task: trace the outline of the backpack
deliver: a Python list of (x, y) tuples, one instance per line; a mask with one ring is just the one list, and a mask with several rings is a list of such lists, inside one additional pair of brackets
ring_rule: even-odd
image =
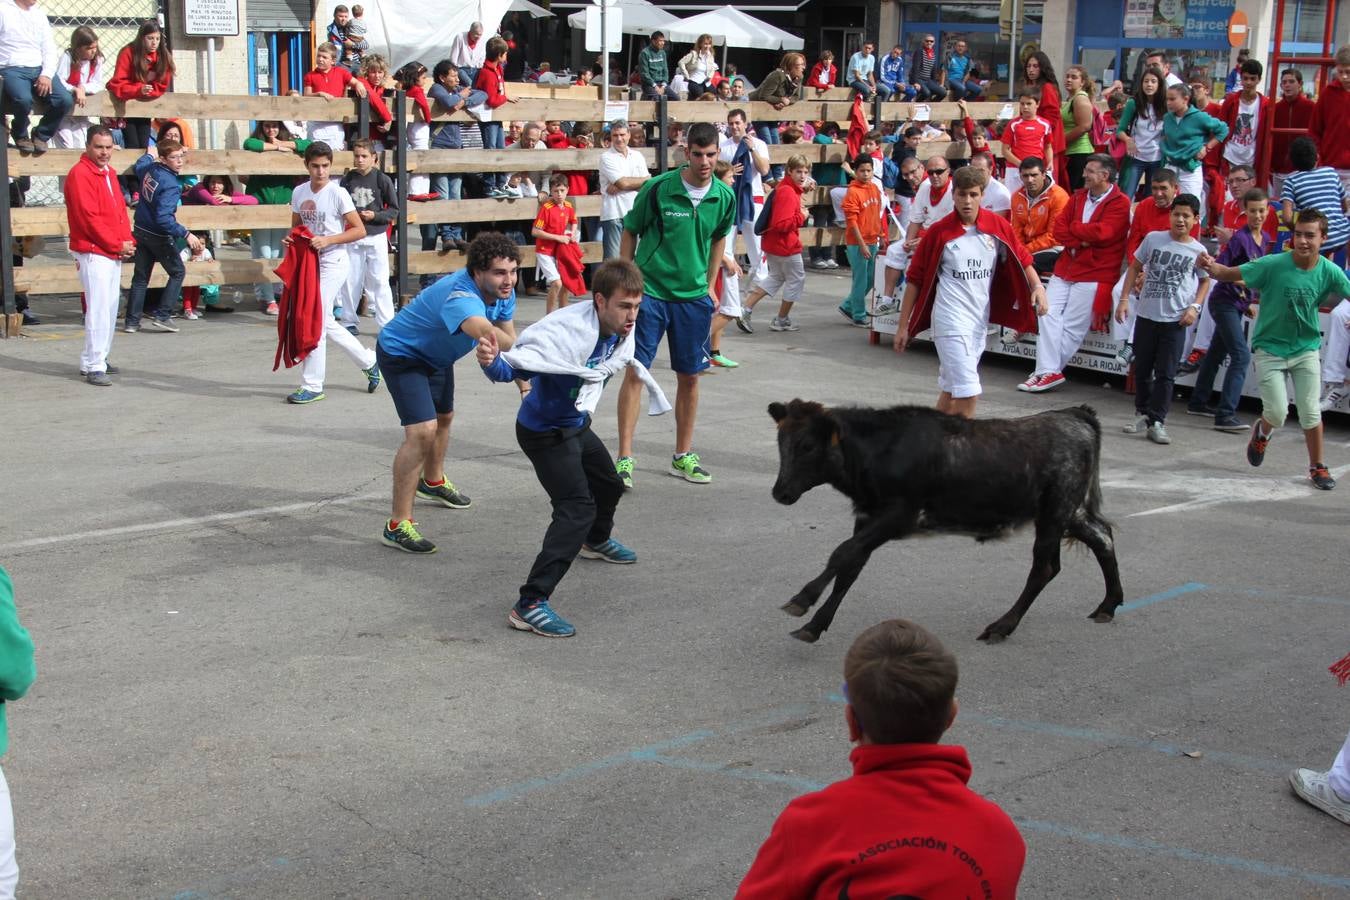
[(1096, 104), (1092, 104), (1092, 119), (1089, 131), (1089, 137), (1094, 150), (1100, 152), (1108, 147), (1108, 142), (1114, 133), (1109, 127), (1103, 114)]
[(753, 227), (753, 231), (755, 235), (762, 235), (766, 233), (769, 228), (772, 217), (773, 198), (776, 191), (766, 196), (765, 201), (762, 208), (756, 217)]

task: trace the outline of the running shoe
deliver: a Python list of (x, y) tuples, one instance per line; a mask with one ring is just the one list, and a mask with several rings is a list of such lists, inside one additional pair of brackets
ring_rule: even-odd
[(202, 316), (193, 309), (190, 308), (184, 311), (183, 318), (185, 319), (194, 321), (200, 319)]
[(550, 608), (547, 599), (540, 599), (527, 604), (517, 603), (508, 614), (508, 623), (513, 629), (530, 632), (547, 637), (570, 637), (575, 635), (575, 628)]
[(131, 334), (139, 332), (140, 328), (139, 325), (133, 324), (128, 324), (124, 326), (123, 331), (125, 333)]
[(443, 480), (440, 484), (434, 485), (430, 484), (420, 477), (415, 494), (416, 498), (435, 502), (454, 509), (462, 509), (469, 508), (472, 504), (471, 499), (456, 489), (453, 483)]
[(1118, 350), (1115, 357), (1124, 365), (1128, 365), (1134, 360), (1134, 350), (1131, 342), (1124, 342)]
[(624, 456), (617, 459), (615, 465), (616, 472), (623, 484), (625, 490), (632, 490), (634, 485), (633, 479), (634, 459), (630, 456)]
[(769, 329), (774, 332), (797, 332), (801, 329), (791, 320), (790, 316), (779, 317), (775, 316), (772, 321)]
[(615, 564), (633, 564), (638, 560), (635, 552), (611, 538), (594, 547), (583, 545), (579, 552), (580, 558), (601, 560)]
[(1140, 414), (1136, 414), (1131, 421), (1122, 427), (1122, 432), (1128, 434), (1142, 434), (1146, 432), (1148, 428), (1148, 420), (1146, 415)]
[(1252, 434), (1246, 449), (1247, 460), (1253, 466), (1261, 466), (1270, 440), (1271, 434), (1263, 434), (1260, 418), (1252, 425)]
[(359, 326), (355, 324), (345, 326), (345, 329), (353, 336), (360, 336)]
[(1291, 786), (1296, 794), (1305, 801), (1343, 823), (1350, 824), (1350, 801), (1339, 797), (1329, 783), (1329, 772), (1320, 772), (1304, 768), (1299, 768), (1292, 771), (1289, 776)]
[(1216, 430), (1229, 433), (1239, 433), (1247, 431), (1249, 427), (1247, 424), (1235, 416), (1227, 417), (1216, 417), (1213, 427)]
[(1048, 391), (1061, 385), (1066, 381), (1065, 376), (1061, 373), (1051, 373), (1040, 376), (1034, 385), (1025, 389), (1031, 392), (1036, 393)]
[(739, 367), (739, 363), (734, 361), (723, 355), (718, 351), (713, 351), (709, 358), (712, 365), (717, 367), (728, 368), (734, 368)]
[(713, 476), (700, 466), (700, 457), (696, 453), (688, 452), (673, 457), (670, 473), (676, 477), (680, 477), (688, 482), (698, 484), (705, 484), (711, 481)]
[(1023, 382), (1017, 385), (1017, 390), (1024, 392), (1033, 392), (1044, 376), (1038, 374), (1034, 374)]
[(1157, 444), (1163, 445), (1167, 445), (1171, 443), (1171, 439), (1166, 430), (1164, 423), (1160, 422), (1152, 422), (1147, 429), (1147, 436), (1149, 440)]
[(386, 521), (382, 536), (382, 542), (387, 545), (406, 552), (416, 554), (427, 554), (435, 552), (437, 548), (434, 544), (421, 536), (416, 527), (416, 523), (411, 520), (402, 520), (395, 528), (391, 529)]
[(289, 403), (299, 405), (307, 404), (319, 401), (325, 398), (324, 392), (316, 392), (301, 388), (287, 396), (286, 401)]
[(1320, 409), (1325, 412), (1335, 410), (1350, 394), (1350, 385), (1334, 383), (1328, 383), (1324, 385), (1324, 390), (1320, 402)]
[(168, 317), (163, 318), (152, 318), (147, 322), (148, 326), (157, 330), (170, 333), (176, 333), (180, 330), (174, 325)]
[(1217, 407), (1209, 404), (1194, 406), (1188, 404), (1185, 412), (1189, 415), (1207, 417), (1215, 417), (1217, 414)]
[(95, 386), (109, 386), (113, 383), (110, 377), (104, 372), (90, 372), (85, 376), (88, 383)]
[(746, 308), (735, 320), (736, 325), (739, 330), (746, 334), (753, 334), (752, 319), (752, 309)]
[(840, 268), (840, 264), (835, 259), (831, 257), (826, 260), (828, 268), (832, 269), (836, 269)]
[(881, 300), (875, 307), (872, 313), (873, 317), (882, 317), (891, 315), (898, 312), (900, 308), (900, 303), (893, 298), (887, 297)]
[(1326, 466), (1320, 463), (1309, 467), (1309, 479), (1316, 488), (1328, 491), (1334, 489), (1336, 483), (1334, 478), (1330, 474)]
[(848, 309), (841, 305), (837, 307), (837, 311), (849, 322), (852, 323), (855, 321), (853, 315)]
[(1200, 364), (1206, 354), (1207, 350), (1197, 349), (1193, 349), (1183, 362), (1178, 367), (1178, 374), (1191, 374), (1198, 370)]
[(374, 393), (378, 388), (381, 382), (381, 373), (378, 364), (374, 364), (368, 369), (361, 370), (366, 376), (368, 380), (367, 389), (368, 393)]
[(831, 268), (827, 259), (815, 259), (811, 264), (812, 268), (824, 270)]

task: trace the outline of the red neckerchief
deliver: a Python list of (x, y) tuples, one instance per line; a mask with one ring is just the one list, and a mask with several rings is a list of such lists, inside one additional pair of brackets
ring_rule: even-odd
[(472, 49), (477, 47), (478, 40), (474, 39), (468, 39), (466, 33), (466, 42), (468, 47)]
[(71, 69), (67, 80), (67, 84), (72, 87), (80, 86), (81, 81), (81, 74), (82, 64), (72, 58)]
[(923, 51), (926, 58), (931, 60), (935, 58), (935, 49), (930, 50), (926, 49)]
[(952, 180), (949, 176), (940, 192), (934, 195), (931, 180), (930, 181), (930, 206), (935, 206), (945, 196), (947, 191), (950, 189)]

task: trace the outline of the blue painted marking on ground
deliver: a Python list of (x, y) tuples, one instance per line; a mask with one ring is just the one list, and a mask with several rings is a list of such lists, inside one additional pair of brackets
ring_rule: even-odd
[(784, 785), (800, 792), (818, 791), (826, 787), (826, 783), (781, 773), (767, 772), (750, 768), (678, 757), (644, 753), (634, 755), (637, 760), (657, 763), (666, 767), (719, 775), (736, 779), (769, 784)]
[(1350, 599), (1344, 598), (1301, 595), (1289, 594), (1261, 589), (1243, 588), (1229, 588), (1218, 586), (1210, 586), (1213, 590), (1239, 594), (1261, 598), (1295, 601), (1334, 605), (1350, 606)]
[(1165, 856), (1177, 859), (1236, 869), (1263, 876), (1299, 880), (1320, 886), (1345, 889), (1350, 887), (1350, 877), (1346, 877), (1306, 871), (1283, 865), (1228, 855), (1213, 854), (1143, 839), (1090, 831), (1051, 822), (1013, 817), (1016, 824), (1025, 832), (1037, 832), (1076, 841), (1127, 850)]
[(1155, 594), (1124, 603), (1116, 610), (1117, 614), (1134, 610), (1176, 598), (1194, 592), (1206, 590), (1209, 586), (1201, 583), (1186, 583)]

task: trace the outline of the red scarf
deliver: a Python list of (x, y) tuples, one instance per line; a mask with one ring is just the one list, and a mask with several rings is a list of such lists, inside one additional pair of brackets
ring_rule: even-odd
[(82, 64), (72, 58), (71, 65), (71, 69), (66, 83), (71, 87), (76, 87), (80, 85), (81, 81), (81, 74)]

